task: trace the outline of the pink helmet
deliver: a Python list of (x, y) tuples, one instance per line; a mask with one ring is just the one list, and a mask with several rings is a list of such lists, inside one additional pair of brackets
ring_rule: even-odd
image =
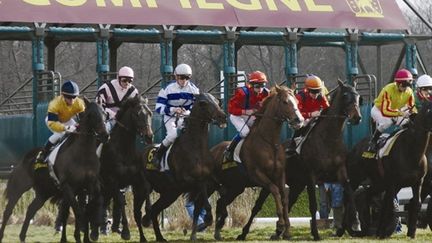
[(118, 73), (118, 77), (127, 77), (134, 78), (134, 71), (132, 70), (133, 69), (127, 66), (123, 66), (125, 67), (120, 68)]
[(411, 72), (406, 69), (401, 69), (396, 72), (394, 80), (398, 83), (401, 83), (407, 81), (411, 81), (413, 80), (413, 76), (412, 76)]

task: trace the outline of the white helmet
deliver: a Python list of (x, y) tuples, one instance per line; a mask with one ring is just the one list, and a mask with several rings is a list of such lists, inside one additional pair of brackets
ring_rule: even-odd
[(120, 68), (118, 73), (118, 77), (127, 77), (134, 78), (134, 71), (132, 70), (133, 69), (127, 66), (123, 66), (125, 67)]
[(425, 75), (422, 75), (418, 78), (416, 83), (418, 88), (425, 87), (432, 87), (432, 79), (429, 75), (423, 74)]
[(174, 74), (177, 75), (186, 75), (191, 76), (192, 74), (192, 70), (190, 66), (186, 64), (182, 63), (184, 64), (179, 64), (175, 69)]

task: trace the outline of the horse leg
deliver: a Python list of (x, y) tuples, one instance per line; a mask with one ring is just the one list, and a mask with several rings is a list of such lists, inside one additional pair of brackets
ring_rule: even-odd
[[(361, 230), (360, 224), (356, 207), (354, 200), (354, 193), (348, 180), (342, 184), (343, 186), (343, 193), (345, 210), (343, 218), (342, 230), (341, 228), (340, 232), (336, 232), (337, 236), (341, 237), (344, 233), (345, 229), (347, 229), (348, 233), (352, 236), (358, 235)], [(350, 225), (347, 224), (349, 223)]]
[(205, 183), (200, 183), (200, 185), (197, 192), (198, 194), (197, 200), (194, 200), (193, 222), (192, 227), (192, 232), (190, 238), (191, 241), (196, 241), (197, 239), (196, 235), (198, 223), (198, 219), (206, 203), (210, 208), (210, 209), (206, 209), (206, 212), (211, 212), (211, 206), (208, 202), (207, 188), (206, 187)]
[(290, 185), (289, 190), (289, 205), (288, 207), (290, 212), (293, 206), (296, 202), (299, 196), (304, 189), (305, 187), (304, 185), (297, 184), (293, 185)]
[(70, 206), (65, 202), (67, 201), (62, 200), (61, 202), (60, 200), (59, 212), (58, 212), (61, 222), (62, 226), (61, 237), (61, 243), (65, 243), (67, 242), (66, 229), (67, 224), (67, 220), (69, 216), (69, 210)]
[(410, 188), (412, 188), (413, 196), (410, 203), (408, 213), (408, 229), (407, 236), (408, 236), (413, 239), (415, 238), (417, 223), (418, 215), (420, 210), (421, 204), (420, 193), (422, 181), (421, 179), (420, 182), (416, 183), (415, 185)]
[(43, 196), (38, 193), (36, 193), (36, 196), (30, 204), (27, 209), (26, 215), (19, 236), (21, 242), (25, 242), (26, 235), (29, 225), (30, 221), (34, 216), (39, 209), (43, 206), (45, 202), (48, 198), (47, 198)]
[[(255, 176), (258, 179), (256, 180), (261, 182), (261, 184), (266, 185), (266, 189), (270, 191), (275, 201), (276, 211), (278, 217), (278, 221), (276, 223), (276, 229), (275, 234), (271, 236), (271, 239), (274, 240), (279, 239), (281, 234), (285, 231), (286, 224), (289, 224), (289, 222), (285, 222), (284, 215), (284, 209), (282, 199), (283, 192), (285, 185), (285, 179), (283, 182), (283, 187), (281, 188), (279, 187), (275, 184), (263, 173), (259, 171), (256, 171)], [(283, 178), (284, 180), (284, 175)]]
[(284, 183), (286, 183), (285, 174), (284, 175), (283, 173), (281, 178), (279, 178), (279, 188), (282, 200), (283, 211), (283, 215), (285, 223), (285, 228), (283, 234), (283, 238), (284, 240), (288, 240), (291, 238), (290, 234), (290, 230), (289, 211), (289, 200), (288, 202), (289, 188), (285, 186), (287, 185)]
[[(13, 210), (18, 201), (24, 193), (29, 190), (32, 186), (32, 181), (31, 177), (26, 174), (25, 168), (21, 167), (17, 167), (11, 175), (7, 183), (6, 189), (4, 193), (6, 198), (7, 198), (8, 202), (4, 210), (3, 215), (2, 222), (0, 230), (0, 242), (2, 241), (4, 234), (5, 228), (9, 219), (13, 212)], [(25, 173), (25, 176), (22, 174)]]
[(316, 241), (320, 240), (319, 231), (318, 233), (316, 216), (317, 208), (317, 201), (315, 191), (315, 183), (312, 183), (307, 186), (307, 190), (309, 202), (309, 209), (312, 221), (311, 222), (311, 233), (315, 241)]
[(387, 232), (386, 233), (386, 228), (387, 230), (389, 225), (392, 221), (390, 220), (394, 219), (394, 210), (393, 201), (395, 197), (395, 193), (394, 186), (391, 186), (386, 189), (384, 196), (384, 199), (381, 206), (381, 213), (380, 220), (377, 232), (377, 236), (381, 239), (388, 237), (393, 233), (394, 229), (394, 227), (391, 231)]
[(155, 233), (156, 239), (156, 241), (161, 242), (166, 242), (166, 241), (163, 237), (160, 230), (158, 220), (158, 216), (160, 212), (172, 204), (181, 194), (181, 192), (179, 191), (169, 190), (171, 191), (166, 191), (162, 193), (160, 193), (160, 197), (152, 207), (152, 208), (151, 212), (150, 210), (153, 227)]
[(125, 208), (126, 206), (125, 193), (119, 190), (117, 193), (118, 200), (118, 204), (119, 208), (118, 209), (121, 214), (121, 221), (122, 225), (121, 238), (124, 240), (130, 240), (130, 232), (128, 224), (128, 221)]
[(74, 236), (76, 243), (81, 242), (80, 235), (80, 229), (82, 225), (84, 222), (82, 216), (83, 216), (78, 203), (75, 198), (72, 188), (66, 183), (63, 183), (61, 186), (63, 193), (63, 200), (64, 200), (71, 206), (75, 216), (75, 225)]
[(263, 188), (262, 188), (258, 198), (256, 201), (251, 213), (251, 215), (247, 223), (243, 228), (242, 230), (242, 234), (241, 234), (237, 236), (237, 240), (242, 240), (243, 242), (246, 238), (246, 237), (250, 230), (251, 225), (253, 221), (253, 220), (260, 210), (261, 210), (262, 206), (270, 193), (269, 191)]
[(221, 234), (221, 230), (225, 224), (225, 220), (228, 215), (227, 208), (227, 206), (231, 204), (234, 199), (243, 192), (245, 188), (244, 185), (234, 185), (234, 187), (228, 188), (220, 195), (220, 197), (217, 202), (216, 211), (216, 220), (214, 236), (215, 240), (221, 241), (222, 239)]
[(139, 231), (140, 239), (139, 243), (147, 242), (147, 241), (144, 235), (142, 227), (141, 218), (142, 217), (141, 208), (145, 201), (148, 193), (144, 190), (138, 185), (134, 185), (133, 187), (132, 185), (133, 195), (133, 200), (134, 206), (133, 204), (134, 214), (134, 218)]

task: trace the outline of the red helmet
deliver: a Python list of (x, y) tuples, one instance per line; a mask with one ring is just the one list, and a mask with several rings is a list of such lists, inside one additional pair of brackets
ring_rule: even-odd
[(322, 83), (321, 79), (318, 76), (312, 75), (309, 76), (308, 75), (305, 81), (305, 87), (309, 89), (321, 89), (322, 87)]
[(268, 81), (266, 76), (263, 72), (259, 71), (254, 71), (248, 75), (249, 82), (252, 83), (267, 83)]
[(413, 80), (413, 76), (412, 76), (411, 72), (406, 69), (401, 69), (396, 72), (394, 80), (398, 83), (404, 82), (407, 81), (411, 81)]

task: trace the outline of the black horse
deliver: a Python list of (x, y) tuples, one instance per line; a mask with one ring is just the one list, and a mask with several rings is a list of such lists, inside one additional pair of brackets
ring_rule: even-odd
[(205, 222), (212, 222), (210, 205), (207, 203), (207, 182), (213, 174), (216, 166), (215, 161), (209, 151), (208, 144), (208, 124), (215, 123), (220, 127), (226, 127), (226, 115), (220, 107), (217, 99), (208, 93), (203, 93), (195, 96), (195, 101), (189, 117), (185, 118), (185, 125), (180, 134), (171, 147), (170, 152), (168, 156), (169, 172), (160, 172), (154, 169), (150, 162), (155, 146), (150, 146), (144, 149), (141, 160), (142, 164), (146, 166), (146, 177), (154, 190), (160, 194), (159, 199), (153, 204), (151, 209), (143, 218), (144, 224), (151, 219), (156, 237), (156, 241), (165, 241), (160, 231), (157, 217), (161, 211), (170, 205), (183, 193), (190, 193), (190, 199), (194, 202), (195, 206), (192, 232), (191, 239), (196, 241), (197, 222), (199, 213), (205, 205), (207, 213)]
[[(289, 210), (291, 209), (300, 194), (306, 186), (309, 199), (309, 210), (312, 218), (311, 229), (311, 233), (316, 241), (320, 239), (317, 228), (315, 214), (317, 210), (315, 187), (317, 180), (329, 182), (340, 182), (344, 185), (346, 201), (351, 203), (352, 197), (349, 190), (348, 179), (345, 166), (345, 157), (348, 152), (343, 142), (343, 130), (346, 118), (353, 124), (358, 124), (361, 119), (361, 114), (359, 108), (359, 96), (354, 87), (343, 83), (339, 81), (339, 85), (333, 92), (330, 106), (319, 118), (316, 124), (312, 129), (304, 142), (300, 155), (292, 157), (287, 157), (286, 166), (286, 184), (289, 185)], [(241, 234), (236, 238), (243, 240), (246, 238), (254, 218), (261, 208), (269, 194), (269, 191), (263, 189), (255, 203), (250, 217), (248, 222), (244, 227)], [(291, 140), (283, 144), (287, 150), (290, 146)], [(353, 210), (350, 214), (354, 214)]]
[(421, 200), (420, 194), (423, 181), (427, 171), (427, 160), (425, 154), (429, 141), (430, 133), (432, 130), (432, 103), (424, 103), (419, 113), (406, 129), (402, 131), (395, 141), (388, 155), (383, 157), (378, 160), (374, 158), (369, 159), (362, 157), (363, 152), (367, 150), (369, 138), (366, 138), (358, 143), (349, 154), (347, 163), (352, 187), (355, 188), (367, 178), (371, 181), (371, 186), (369, 195), (375, 195), (384, 191), (384, 199), (380, 213), (378, 228), (376, 233), (378, 237), (383, 238), (389, 237), (393, 231), (386, 230), (394, 218), (393, 201), (398, 191), (403, 187), (411, 187), (413, 194), (408, 211), (408, 236), (414, 239), (417, 225), (416, 226)]
[[(121, 233), (122, 238), (126, 240), (130, 240), (130, 233), (126, 216), (124, 196), (120, 193), (120, 189), (132, 184), (134, 193), (134, 201), (138, 199), (139, 205), (143, 205), (141, 200), (147, 199), (149, 187), (144, 186), (148, 183), (144, 177), (144, 167), (136, 159), (136, 139), (137, 135), (145, 139), (147, 143), (152, 143), (153, 135), (151, 124), (152, 113), (147, 104), (148, 100), (144, 99), (139, 96), (135, 96), (122, 102), (116, 115), (116, 125), (114, 126), (110, 135), (110, 140), (103, 146), (100, 160), (101, 164), (100, 173), (104, 203), (103, 211), (107, 208), (111, 199), (113, 199), (114, 208), (113, 211), (118, 211), (118, 214), (113, 213), (114, 220), (113, 225), (113, 232), (117, 232)], [(141, 213), (140, 208), (133, 211), (140, 214), (135, 216), (140, 235), (140, 242), (146, 241), (141, 226)], [(92, 240), (98, 240), (99, 230), (98, 224), (92, 224), (92, 229), (91, 236)], [(64, 225), (63, 230), (66, 226), (66, 219), (70, 210), (66, 209), (61, 213)], [(119, 232), (118, 225), (121, 218), (123, 231)], [(61, 233), (65, 234), (65, 230)]]
[(76, 194), (86, 192), (89, 196), (90, 200), (94, 199), (97, 202), (100, 197), (100, 191), (99, 174), (100, 164), (96, 152), (97, 146), (102, 142), (106, 142), (108, 138), (104, 123), (105, 115), (99, 104), (91, 102), (84, 98), (86, 105), (86, 110), (79, 115), (79, 127), (76, 133), (70, 135), (61, 147), (58, 153), (53, 169), (58, 180), (58, 185), (55, 181), (49, 174), (48, 169), (40, 169), (34, 172), (33, 163), (40, 148), (36, 148), (27, 153), (22, 161), (13, 171), (8, 181), (5, 195), (8, 200), (3, 216), (3, 223), (0, 229), (0, 242), (3, 237), (4, 231), (7, 223), (12, 213), (14, 207), (22, 194), (32, 188), (35, 190), (35, 197), (28, 207), (25, 219), (19, 236), (21, 241), (24, 242), (30, 221), (38, 210), (40, 209), (49, 198), (53, 198), (53, 202), (62, 198), (67, 204), (72, 206), (77, 221), (74, 235), (76, 242), (81, 242), (80, 235), (80, 226), (84, 227), (84, 242), (90, 242), (89, 235), (88, 224), (81, 225), (81, 222), (85, 222), (84, 215), (75, 198)]

